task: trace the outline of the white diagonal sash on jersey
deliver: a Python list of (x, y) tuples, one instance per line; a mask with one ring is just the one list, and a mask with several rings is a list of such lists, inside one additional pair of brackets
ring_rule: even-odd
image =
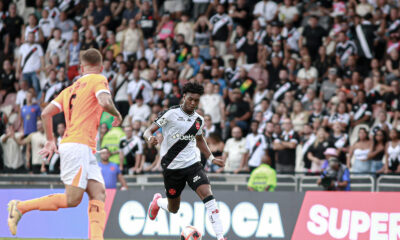
[(26, 65), (26, 64), (29, 59), (38, 49), (36, 46), (32, 48), (25, 58), (23, 64), (21, 68), (23, 70)]
[(236, 50), (240, 49), (244, 44), (246, 42), (246, 38), (244, 36), (240, 38), (238, 42), (237, 42), (235, 46), (236, 46)]
[(365, 102), (364, 105), (363, 103), (355, 114), (354, 117), (355, 120), (359, 120), (361, 117), (365, 112), (367, 108), (367, 104)]
[(343, 148), (347, 140), (347, 135), (345, 134), (343, 134), (334, 144), (336, 148)]
[(278, 89), (278, 91), (274, 94), (273, 98), (274, 100), (278, 100), (280, 96), (284, 93), (289, 89), (290, 89), (291, 85), (288, 81), (287, 83), (286, 83)]
[(365, 35), (362, 29), (362, 27), (360, 23), (358, 26), (357, 24), (356, 30), (357, 36), (359, 40), (361, 47), (365, 55), (368, 59), (372, 59), (372, 54), (369, 47), (368, 43), (367, 43)]
[(134, 138), (133, 140), (129, 141), (127, 145), (122, 149), (122, 151), (124, 155), (125, 156), (126, 156), (130, 153), (133, 148), (134, 150), (134, 147), (138, 144), (137, 141), (136, 142)]
[(314, 142), (316, 138), (317, 137), (313, 134), (312, 134), (309, 139), (305, 142), (302, 148), (302, 155), (303, 157), (310, 147)]
[(228, 16), (224, 16), (216, 23), (215, 24), (213, 28), (212, 35), (215, 35), (218, 30), (225, 25), (228, 21)]
[(249, 160), (250, 160), (257, 149), (261, 144), (262, 143), (261, 138), (262, 137), (259, 137), (252, 149), (251, 154), (250, 152)]
[[(185, 147), (189, 144), (190, 140), (184, 140), (180, 139), (170, 147), (167, 152), (162, 158), (161, 161), (161, 165), (163, 169), (167, 169), (168, 167), (171, 163)], [(196, 124), (200, 124), (201, 127), (202, 123), (202, 120), (198, 117), (194, 122), (192, 126), (189, 129), (184, 135), (184, 136), (191, 135), (196, 135), (196, 133), (200, 130), (196, 128)]]

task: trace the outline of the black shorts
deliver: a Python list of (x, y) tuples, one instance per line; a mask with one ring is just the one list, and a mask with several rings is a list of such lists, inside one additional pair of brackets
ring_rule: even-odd
[(191, 187), (193, 191), (196, 191), (199, 186), (205, 184), (210, 184), (209, 180), (205, 172), (201, 163), (198, 162), (188, 167), (181, 169), (165, 169), (163, 172), (164, 179), (164, 183), (166, 194), (168, 198), (173, 199), (179, 197), (181, 193), (185, 187), (187, 182), (190, 187)]

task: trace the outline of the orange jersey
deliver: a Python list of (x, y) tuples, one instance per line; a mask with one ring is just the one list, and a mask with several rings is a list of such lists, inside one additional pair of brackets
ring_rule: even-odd
[(52, 102), (55, 105), (64, 113), (66, 124), (66, 129), (61, 143), (77, 143), (86, 144), (95, 151), (96, 147), (96, 138), (99, 124), (103, 109), (98, 102), (97, 96), (102, 92), (106, 92), (110, 93), (107, 80), (102, 74), (87, 74), (78, 79), (75, 83), (61, 92)]

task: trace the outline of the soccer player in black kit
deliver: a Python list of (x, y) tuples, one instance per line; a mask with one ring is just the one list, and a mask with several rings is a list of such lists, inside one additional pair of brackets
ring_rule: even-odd
[(144, 133), (144, 138), (150, 143), (154, 145), (158, 145), (158, 139), (153, 135), (160, 127), (162, 130), (163, 140), (161, 144), (160, 155), (166, 193), (166, 198), (162, 198), (160, 193), (155, 194), (148, 213), (151, 220), (155, 219), (160, 208), (172, 213), (177, 213), (180, 205), (180, 196), (182, 191), (187, 183), (198, 195), (205, 205), (208, 217), (212, 225), (218, 240), (226, 240), (223, 235), (223, 229), (216, 201), (213, 197), (209, 180), (200, 161), (200, 154), (197, 153), (196, 148), (197, 146), (209, 161), (223, 168), (225, 162), (220, 159), (214, 158), (203, 136), (204, 119), (199, 114), (195, 112), (199, 104), (200, 97), (204, 92), (203, 86), (197, 83), (192, 83), (188, 82), (183, 88), (183, 104), (179, 106), (175, 106), (163, 112), (161, 112), (156, 120)]

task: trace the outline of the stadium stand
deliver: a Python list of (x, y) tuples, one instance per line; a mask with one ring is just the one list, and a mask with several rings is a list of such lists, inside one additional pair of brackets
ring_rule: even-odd
[[(48, 162), (42, 160), (35, 151), (44, 145), (44, 134), (40, 119), (40, 111), (64, 89), (80, 77), (79, 54), (90, 47), (98, 48), (104, 56), (104, 74), (107, 78), (116, 106), (125, 118), (121, 127), (112, 128), (113, 117), (104, 113), (101, 119), (98, 136), (98, 149), (105, 147), (111, 151), (110, 161), (119, 165), (130, 187), (144, 188), (161, 185), (159, 148), (148, 145), (142, 137), (143, 132), (157, 117), (160, 112), (180, 103), (182, 86), (188, 82), (197, 81), (205, 86), (205, 95), (201, 97), (198, 112), (206, 118), (204, 133), (213, 154), (224, 159), (227, 165), (226, 169), (204, 164), (216, 189), (246, 190), (249, 173), (260, 165), (264, 156), (269, 157), (269, 165), (277, 171), (277, 191), (299, 191), (323, 189), (315, 184), (324, 171), (328, 175), (330, 157), (336, 157), (343, 171), (350, 171), (352, 189), (366, 191), (397, 190), (400, 170), (400, 55), (400, 2), (393, 0), (340, 1), (258, 0), (134, 0), (92, 0), (58, 1), (54, 0), (14, 1), (9, 0), (0, 2), (0, 173), (0, 187), (7, 188), (9, 183), (16, 187), (27, 185), (42, 188), (62, 186), (58, 179), (59, 161), (57, 154)], [(54, 133), (61, 141), (65, 128), (63, 115), (59, 114), (53, 118)], [(324, 154), (331, 148), (331, 155)], [(161, 132), (156, 135), (162, 141)]]

